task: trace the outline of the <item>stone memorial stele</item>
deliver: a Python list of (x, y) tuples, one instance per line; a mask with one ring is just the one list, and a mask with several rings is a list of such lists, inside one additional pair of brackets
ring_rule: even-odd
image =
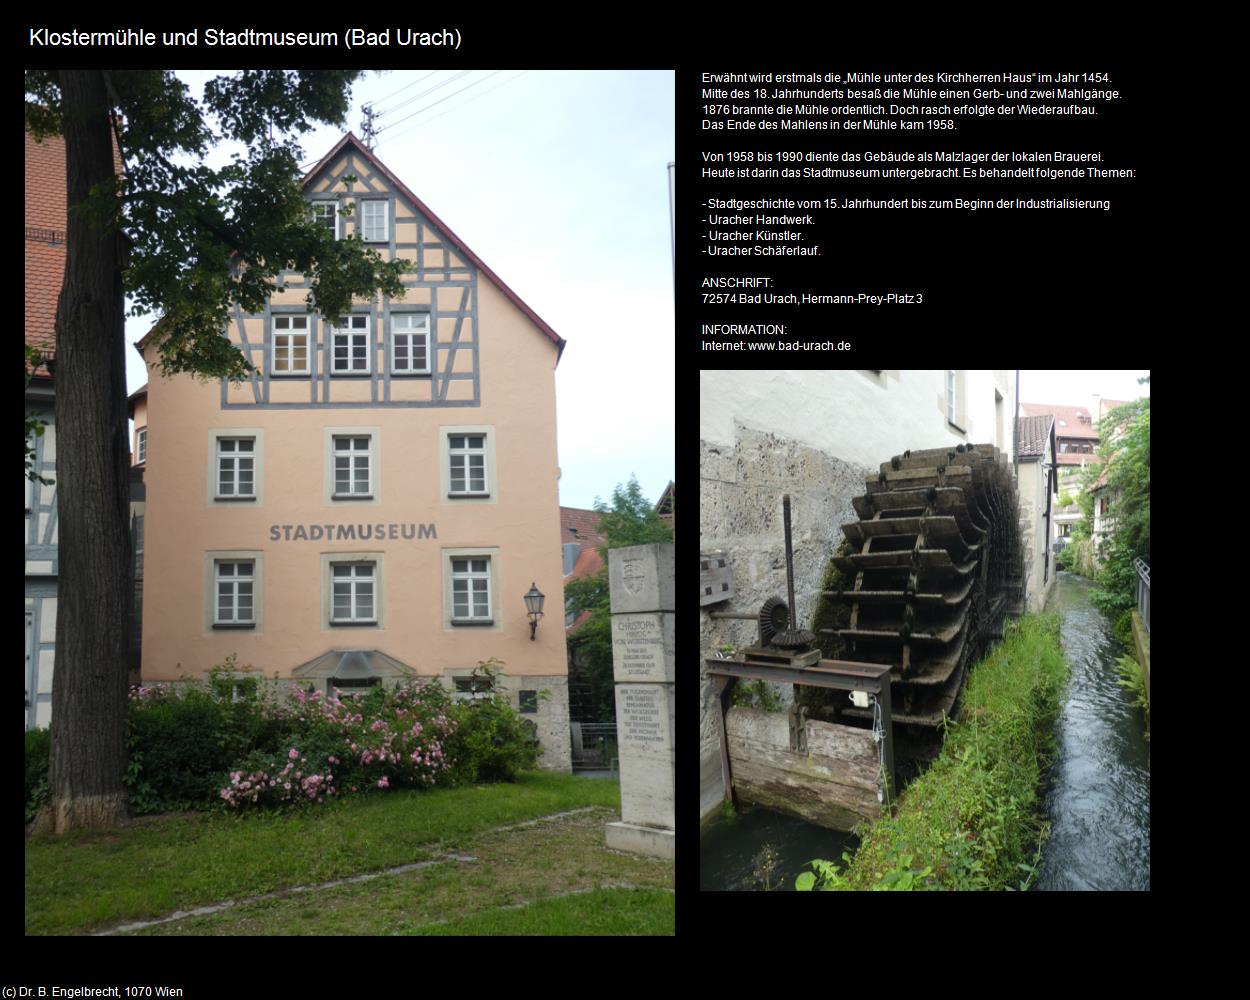
[(673, 544), (663, 543), (609, 550), (609, 572), (615, 690), (622, 805), (622, 821), (607, 824), (606, 839), (610, 848), (670, 858), (674, 857), (674, 623), (675, 593)]

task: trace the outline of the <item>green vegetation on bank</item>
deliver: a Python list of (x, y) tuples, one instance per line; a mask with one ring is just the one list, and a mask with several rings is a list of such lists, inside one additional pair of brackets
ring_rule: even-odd
[(619, 811), (619, 785), (615, 782), (540, 772), (521, 774), (516, 783), (395, 791), (383, 795), (361, 796), (285, 811), (199, 813), (151, 818), (120, 829), (75, 832), (61, 837), (35, 834), (27, 840), (25, 855), (25, 921), (27, 934), (67, 934), (162, 916), (177, 910), (365, 873), (423, 860), (462, 846), (492, 828), (590, 806)]
[(928, 771), (910, 784), (901, 796), (895, 814), (863, 828), (860, 850), (844, 869), (829, 861), (812, 861), (813, 871), (798, 876), (798, 889), (1026, 889), (1035, 875), (1037, 858), (1047, 827), (1040, 810), (1039, 788), (1053, 740), (1053, 726), (1068, 668), (1060, 647), (1058, 615), (1029, 615), (1008, 626), (1005, 640), (971, 671), (958, 722), (949, 725), (941, 754)]
[(1150, 711), (1149, 700), (1145, 685), (1143, 669), (1141, 665), (1132, 655), (1121, 655), (1117, 661), (1117, 671), (1120, 677), (1119, 684), (1130, 692), (1133, 696), (1135, 705), (1144, 709), (1146, 725), (1145, 738), (1149, 741), (1149, 717)]

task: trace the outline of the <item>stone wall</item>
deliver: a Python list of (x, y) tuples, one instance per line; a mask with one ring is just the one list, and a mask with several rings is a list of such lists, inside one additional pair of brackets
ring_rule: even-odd
[(568, 680), (566, 675), (512, 677), (505, 674), (501, 685), (513, 708), (520, 711), (519, 696), (520, 689), (540, 691), (536, 713), (523, 713), (521, 717), (535, 722), (542, 752), (538, 764), (540, 769), (571, 774), (572, 768)]
[[(771, 595), (787, 600), (782, 494), (791, 495), (797, 624), (809, 626), (830, 554), (842, 538), (841, 523), (857, 520), (850, 498), (863, 495), (865, 478), (872, 470), (787, 438), (737, 425), (734, 445), (700, 442), (700, 552), (725, 551), (732, 563), (734, 596), (730, 601), (700, 609), (701, 674), (700, 731), (701, 817), (716, 809), (722, 797), (719, 740), (720, 711), (713, 687), (708, 681), (702, 660), (723, 647), (739, 648), (757, 643), (758, 629), (753, 621), (713, 620), (707, 612), (725, 610), (755, 613)], [(791, 686), (783, 685), (777, 690), (785, 702), (790, 698)]]

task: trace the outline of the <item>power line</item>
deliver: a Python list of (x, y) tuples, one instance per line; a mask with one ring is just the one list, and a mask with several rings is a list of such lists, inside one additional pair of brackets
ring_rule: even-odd
[(381, 113), (379, 117), (391, 114), (412, 103), (455, 81), (472, 72), (472, 70), (464, 70), (444, 80), (431, 86), (394, 106), (385, 112)]
[(440, 71), (436, 69), (414, 80), (388, 95), (373, 102), (373, 105), (382, 104), (391, 98), (439, 72)]
[(502, 71), (498, 70), (489, 74), (485, 77), (468, 85), (429, 104), (415, 112), (377, 130), (379, 134), (391, 128), (423, 113), (430, 108), (435, 106), (481, 83)]
[[(521, 76), (526, 74), (529, 70), (523, 70), (515, 76), (507, 79), (486, 90), (479, 93), (461, 103), (443, 111), (419, 123), (408, 129), (387, 138), (396, 138), (408, 134), (418, 128), (423, 127), (443, 116), (461, 108), (475, 100), (486, 95), (496, 89), (516, 80)], [(490, 77), (486, 77), (476, 83), (486, 82), (484, 81)], [(467, 87), (456, 93), (460, 93), (470, 88)], [(435, 105), (428, 105), (426, 110)], [(422, 112), (418, 112), (414, 114), (419, 114)], [(454, 94), (449, 96), (455, 96)]]

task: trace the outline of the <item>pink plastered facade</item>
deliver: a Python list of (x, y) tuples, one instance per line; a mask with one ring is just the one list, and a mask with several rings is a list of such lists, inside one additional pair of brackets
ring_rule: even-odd
[[(545, 766), (567, 769), (568, 731), (554, 372), (564, 342), (373, 154), (349, 134), (307, 175), (304, 189), (318, 216), (342, 238), (357, 232), (385, 257), (410, 260), (403, 298), (362, 300), (333, 328), (307, 305), (303, 276), (288, 273), (263, 313), (234, 315), (228, 334), (256, 369), (251, 378), (235, 384), (160, 377), (153, 344), (139, 342), (150, 372), (146, 403), (146, 507), (142, 657), (144, 682), (196, 678), (233, 655), (236, 668), (344, 694), (364, 685), (434, 677), (453, 687), (484, 659), (502, 660), (509, 697), (540, 727)], [(545, 594), (545, 614), (533, 638), (523, 598), (533, 583)]]

